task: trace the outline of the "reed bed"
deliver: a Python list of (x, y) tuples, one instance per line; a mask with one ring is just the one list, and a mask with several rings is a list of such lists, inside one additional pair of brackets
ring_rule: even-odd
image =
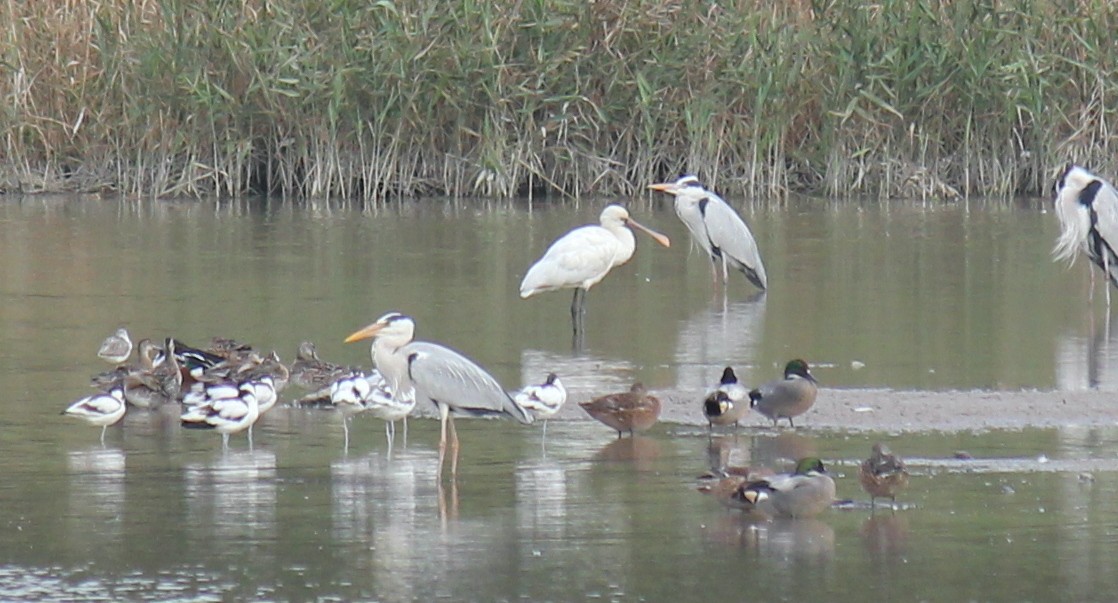
[(778, 201), (791, 192), (847, 196), (1031, 195), (1045, 192), (1059, 166), (1072, 159), (1107, 174), (1118, 174), (1111, 117), (1118, 109), (1117, 7), (1106, 0), (1083, 0), (1070, 4), (1036, 0), (727, 2), (532, 0), (506, 2), (417, 0), (42, 0), (2, 0), (0, 12), (0, 189), (8, 191), (111, 191), (134, 196), (271, 194), (379, 199), (399, 195), (481, 196), (639, 194), (647, 183), (693, 172), (724, 193)]

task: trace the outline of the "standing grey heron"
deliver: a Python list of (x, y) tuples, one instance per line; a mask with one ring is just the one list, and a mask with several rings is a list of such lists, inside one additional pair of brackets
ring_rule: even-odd
[[(1069, 164), (1055, 183), (1055, 210), (1061, 226), (1061, 233), (1053, 250), (1055, 259), (1072, 263), (1081, 251), (1103, 271), (1109, 281), (1118, 288), (1118, 256), (1114, 250), (1118, 242), (1118, 192), (1111, 184), (1078, 165)], [(1107, 303), (1110, 304), (1110, 288), (1107, 286)]]
[(685, 175), (674, 182), (649, 185), (650, 189), (667, 193), (675, 197), (675, 212), (690, 232), (693, 239), (711, 259), (714, 282), (718, 283), (718, 263), (720, 259), (722, 283), (727, 283), (729, 267), (742, 272), (748, 280), (761, 290), (767, 289), (767, 278), (756, 242), (749, 228), (737, 212), (719, 196), (705, 189), (694, 175)]
[(373, 361), (394, 392), (401, 392), (413, 387), (416, 400), (429, 400), (437, 408), (441, 424), (439, 450), (438, 473), (441, 477), (447, 441), (447, 423), (453, 452), (451, 474), (456, 477), (458, 448), (459, 444), (452, 413), (479, 416), (495, 416), (506, 415), (528, 425), (534, 421), (532, 415), (513, 400), (495, 378), (474, 362), (454, 350), (438, 344), (414, 340), (415, 323), (412, 318), (397, 312), (388, 312), (373, 323), (353, 333), (344, 340), (349, 343), (372, 337), (371, 353)]
[(584, 312), (586, 291), (605, 277), (611, 269), (627, 262), (635, 251), (635, 236), (628, 226), (643, 231), (665, 247), (670, 247), (670, 241), (666, 236), (647, 228), (632, 219), (624, 207), (617, 205), (608, 205), (600, 214), (600, 225), (587, 225), (575, 228), (552, 243), (543, 256), (529, 268), (520, 286), (520, 298), (527, 298), (542, 292), (574, 287), (571, 309), (572, 321), (576, 335), (581, 329), (580, 320)]

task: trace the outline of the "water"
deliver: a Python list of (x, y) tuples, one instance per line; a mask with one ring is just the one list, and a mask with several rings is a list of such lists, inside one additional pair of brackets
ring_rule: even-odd
[(539, 430), (507, 422), (459, 421), (463, 457), (457, 482), (435, 480), (437, 423), (416, 419), (390, 449), (380, 421), (356, 416), (349, 451), (343, 450), (340, 416), (278, 406), (258, 425), (254, 451), (238, 435), (224, 454), (217, 434), (181, 431), (173, 413), (131, 413), (98, 444), (96, 429), (57, 415), (64, 405), (87, 392), (87, 376), (108, 366), (94, 356), (100, 340), (123, 324), (137, 337), (175, 336), (199, 345), (215, 335), (236, 337), (290, 360), (299, 341), (312, 338), (324, 359), (368, 364), (368, 346), (342, 344), (343, 337), (391, 309), (414, 315), (421, 335), (464, 350), (512, 387), (559, 369), (577, 401), (642, 380), (651, 387), (701, 391), (731, 362), (749, 383), (773, 377), (789, 356), (809, 357), (826, 387), (887, 387), (897, 389), (1114, 389), (1113, 355), (1100, 289), (1091, 303), (1087, 270), (1053, 265), (1047, 256), (1057, 228), (1038, 203), (931, 206), (796, 202), (783, 209), (747, 211), (769, 269), (771, 291), (758, 299), (740, 278), (724, 296), (713, 293), (706, 261), (687, 251), (687, 236), (666, 205), (633, 203), (633, 216), (673, 237), (671, 250), (641, 238), (635, 258), (589, 293), (585, 348), (572, 353), (566, 292), (520, 301), (515, 292), (523, 272), (552, 239), (576, 224), (593, 221), (601, 203), (557, 206), (424, 202), (367, 211), (329, 203), (124, 202), (35, 197), (0, 202), (0, 451), (0, 600), (571, 600), (707, 600), (745, 596), (789, 600), (1088, 600), (1109, 598), (1117, 585), (1110, 561), (1118, 551), (1114, 428), (908, 435), (888, 441), (909, 459), (914, 475), (902, 511), (834, 510), (815, 520), (753, 524), (695, 490), (713, 445), (737, 463), (787, 468), (792, 457), (819, 454), (837, 475), (839, 497), (862, 500), (855, 467), (877, 435), (748, 427), (712, 442), (697, 424), (661, 424), (645, 437), (621, 440), (570, 405), (541, 442)]

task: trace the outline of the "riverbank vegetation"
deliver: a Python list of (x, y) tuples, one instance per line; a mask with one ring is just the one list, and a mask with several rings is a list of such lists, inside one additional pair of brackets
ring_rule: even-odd
[(395, 195), (639, 194), (647, 184), (692, 171), (723, 193), (776, 200), (791, 192), (845, 196), (1009, 195), (1045, 193), (1062, 163), (1073, 159), (1106, 174), (1118, 175), (1113, 124), (1118, 108), (1118, 48), (1113, 44), (1118, 8), (1104, 0), (1059, 3), (1040, 0), (708, 2), (653, 0), (522, 0), (510, 2), (414, 0), (48, 0), (33, 2), (0, 3), (0, 97), (0, 189), (8, 191), (85, 190), (137, 195), (237, 195), (249, 193), (377, 198)]

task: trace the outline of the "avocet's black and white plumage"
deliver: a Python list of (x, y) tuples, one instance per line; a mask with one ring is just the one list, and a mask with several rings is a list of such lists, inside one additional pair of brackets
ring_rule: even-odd
[(407, 387), (397, 395), (389, 383), (377, 369), (367, 372), (354, 372), (339, 378), (328, 386), (330, 403), (335, 408), (342, 412), (346, 445), (348, 449), (348, 417), (357, 413), (366, 412), (385, 421), (386, 437), (391, 447), (395, 436), (395, 422), (402, 419), (406, 422), (406, 418), (415, 407), (416, 400), (413, 388)]
[[(1077, 165), (1069, 164), (1055, 184), (1055, 210), (1061, 226), (1061, 233), (1053, 250), (1055, 259), (1072, 262), (1080, 252), (1085, 253), (1092, 263), (1098, 266), (1114, 286), (1118, 287), (1118, 256), (1115, 249), (1118, 244), (1118, 191), (1108, 182)], [(1110, 291), (1107, 286), (1107, 300), (1109, 305)]]
[(728, 280), (729, 267), (741, 271), (751, 283), (763, 290), (767, 289), (767, 277), (755, 239), (745, 222), (733, 208), (717, 195), (705, 189), (694, 175), (685, 175), (674, 182), (653, 184), (649, 188), (675, 196), (675, 212), (690, 232), (693, 239), (711, 259), (714, 279), (718, 280), (718, 265), (721, 260), (721, 276), (723, 284)]
[(532, 423), (533, 416), (515, 401), (492, 376), (476, 363), (453, 350), (435, 343), (414, 341), (415, 324), (413, 319), (397, 312), (389, 312), (371, 324), (347, 337), (348, 343), (372, 337), (371, 353), (374, 364), (398, 396), (412, 386), (416, 399), (432, 403), (438, 411), (441, 422), (438, 468), (441, 474), (447, 440), (447, 427), (449, 422), (451, 446), (453, 452), (451, 473), (456, 475), (458, 441), (451, 413), (469, 415), (508, 416), (526, 424)]
[(208, 384), (201, 393), (193, 392), (184, 398), (184, 404), (190, 405), (181, 416), (181, 421), (184, 427), (213, 429), (223, 435), (223, 450), (228, 447), (229, 435), (250, 429), (260, 416), (260, 408), (257, 391), (262, 390), (266, 396), (267, 383), (263, 380), (248, 380), (239, 383), (229, 382)]
[(107, 427), (116, 423), (123, 418), (126, 408), (122, 386), (117, 386), (106, 393), (99, 393), (82, 398), (73, 403), (62, 412), (63, 415), (75, 416), (97, 426), (102, 426), (100, 442), (104, 445), (104, 437)]
[(544, 438), (546, 435), (547, 419), (557, 414), (566, 401), (567, 391), (555, 373), (550, 373), (544, 383), (526, 386), (514, 395), (515, 401), (522, 407), (532, 412), (536, 418), (544, 420), (543, 430)]

